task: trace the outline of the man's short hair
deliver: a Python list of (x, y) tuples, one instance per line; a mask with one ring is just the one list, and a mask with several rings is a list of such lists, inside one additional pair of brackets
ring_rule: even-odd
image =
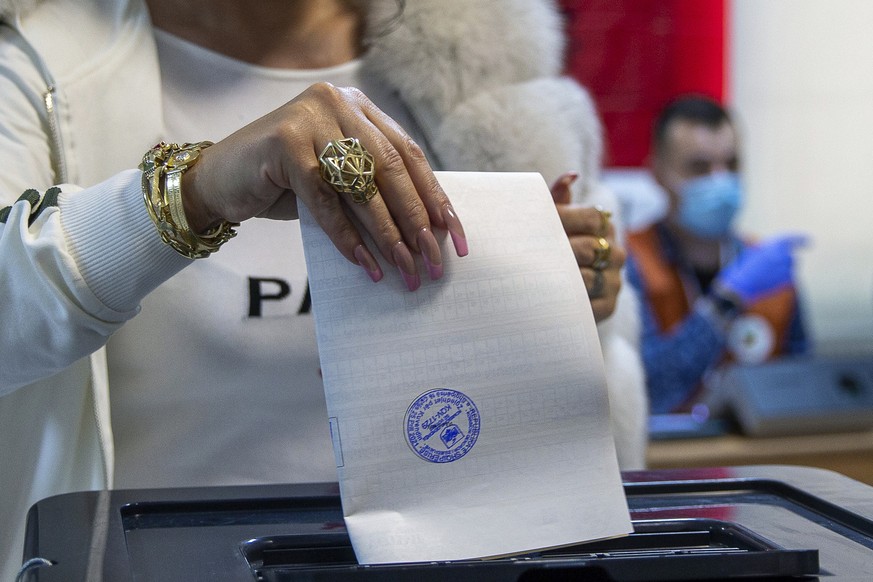
[(656, 152), (660, 151), (665, 143), (669, 127), (674, 121), (683, 120), (704, 125), (712, 129), (716, 129), (724, 123), (732, 123), (731, 117), (727, 110), (716, 101), (708, 97), (700, 95), (687, 95), (678, 98), (669, 103), (661, 112), (655, 122), (653, 133), (653, 144)]

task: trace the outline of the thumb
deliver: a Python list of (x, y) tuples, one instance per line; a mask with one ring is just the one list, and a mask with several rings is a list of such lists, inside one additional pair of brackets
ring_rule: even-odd
[(571, 185), (580, 176), (575, 172), (566, 172), (557, 178), (550, 188), (553, 199), (556, 204), (570, 204), (572, 197)]

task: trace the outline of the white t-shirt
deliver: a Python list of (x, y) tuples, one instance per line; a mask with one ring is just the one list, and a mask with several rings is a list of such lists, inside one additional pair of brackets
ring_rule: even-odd
[[(198, 260), (148, 296), (142, 303), (142, 312), (113, 336), (108, 345), (113, 427), (116, 443), (116, 487), (158, 487), (283, 482), (332, 481), (336, 479), (312, 318), (309, 307), (304, 257), (298, 223), (253, 219), (240, 226), (238, 236), (207, 260)], [(204, 49), (159, 30), (156, 35), (162, 72), (164, 111), (167, 141), (218, 141), (249, 122), (280, 106), (317, 81), (328, 81), (338, 86), (359, 85), (360, 61), (326, 69), (296, 71), (257, 67)], [(391, 115), (403, 125), (409, 125), (399, 101), (387, 99)]]

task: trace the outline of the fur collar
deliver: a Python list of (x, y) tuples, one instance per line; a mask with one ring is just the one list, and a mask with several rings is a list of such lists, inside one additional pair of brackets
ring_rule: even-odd
[(576, 171), (583, 177), (574, 184), (574, 200), (583, 203), (598, 181), (602, 150), (601, 128), (594, 104), (586, 90), (570, 79), (561, 77), (564, 45), (563, 22), (553, 0), (408, 0), (401, 16), (392, 20), (397, 12), (397, 0), (369, 0), (368, 49), (364, 59), (367, 74), (380, 79), (406, 102), (428, 139), (437, 166), (442, 169), (492, 171), (539, 171), (549, 184), (566, 171)]
[(406, 2), (402, 14), (392, 21), (397, 12), (397, 2), (393, 0), (371, 0), (368, 20), (369, 48), (366, 59), (372, 71), (398, 89), (405, 99), (429, 106), (437, 116), (443, 116), (455, 105), (484, 90), (525, 81), (538, 77), (555, 76), (561, 72), (564, 45), (561, 19), (551, 0), (414, 0)]

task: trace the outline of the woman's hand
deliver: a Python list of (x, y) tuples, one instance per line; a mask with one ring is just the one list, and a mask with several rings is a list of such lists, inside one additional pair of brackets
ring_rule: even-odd
[(568, 237), (589, 296), (596, 321), (600, 322), (607, 318), (614, 312), (621, 283), (621, 272), (626, 256), (625, 250), (615, 241), (615, 231), (608, 213), (597, 208), (587, 208), (570, 206), (571, 196), (570, 186), (577, 177), (574, 173), (562, 174), (550, 188), (563, 226)]
[[(362, 266), (375, 282), (382, 278), (382, 271), (349, 215), (355, 217), (388, 262), (398, 268), (410, 291), (421, 285), (412, 253), (421, 253), (431, 279), (439, 278), (443, 273), (440, 249), (431, 228), (448, 229), (459, 257), (468, 254), (464, 230), (446, 195), (438, 183), (420, 147), (394, 122), (357, 89), (318, 83), (278, 109), (248, 125), (202, 152), (199, 161), (183, 177), (185, 213), (192, 228), (199, 233), (223, 221), (240, 222), (256, 216), (277, 219), (296, 219), (298, 202), (303, 202), (340, 252), (351, 262)], [(321, 176), (318, 157), (330, 141), (349, 137), (357, 138), (375, 160), (375, 180), (380, 193), (365, 203), (353, 203), (351, 195), (338, 193)]]

